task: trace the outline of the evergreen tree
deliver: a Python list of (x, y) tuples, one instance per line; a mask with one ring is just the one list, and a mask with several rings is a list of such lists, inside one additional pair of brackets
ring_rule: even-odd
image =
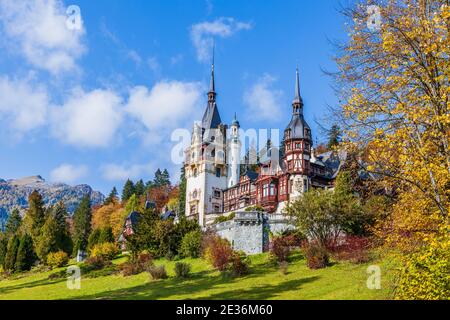
[(26, 213), (24, 220), (25, 228), (25, 232), (29, 234), (32, 238), (34, 243), (37, 242), (41, 232), (41, 229), (45, 222), (45, 212), (43, 200), (41, 195), (35, 189), (30, 195), (28, 200), (29, 204), (29, 207)]
[(135, 185), (135, 194), (139, 197), (143, 196), (145, 193), (145, 187), (144, 183), (142, 179), (140, 179)]
[(4, 269), (5, 260), (7, 252), (8, 240), (5, 234), (4, 233), (0, 233), (0, 267), (1, 265)]
[(92, 248), (96, 245), (100, 243), (99, 241), (101, 233), (101, 230), (97, 228), (98, 229), (94, 229), (89, 236), (88, 241), (88, 245), (87, 247), (88, 251), (92, 250)]
[(125, 203), (135, 192), (135, 187), (133, 183), (130, 179), (128, 179), (125, 184), (123, 188), (122, 195), (122, 202)]
[(14, 209), (8, 219), (6, 223), (5, 230), (5, 234), (9, 237), (17, 233), (22, 223), (22, 219), (21, 217), (18, 209)]
[(4, 269), (8, 271), (14, 272), (15, 270), (15, 266), (17, 254), (20, 245), (20, 241), (18, 235), (14, 235), (9, 239), (7, 247), (7, 251), (4, 263)]
[(162, 171), (158, 168), (156, 172), (155, 173), (154, 181), (153, 182), (153, 186), (157, 187), (166, 186), (170, 186), (170, 177), (168, 172), (166, 168)]
[(138, 199), (134, 193), (128, 200), (126, 205), (125, 207), (125, 211), (127, 215), (132, 212), (134, 211), (138, 211), (139, 207), (139, 203)]
[(85, 195), (80, 204), (76, 210), (73, 217), (74, 231), (73, 238), (74, 250), (74, 254), (76, 254), (78, 250), (86, 250), (89, 236), (91, 231), (91, 223), (92, 213), (90, 199), (89, 195)]
[(327, 148), (330, 150), (334, 147), (338, 146), (340, 144), (341, 140), (341, 131), (338, 125), (336, 124), (335, 123), (327, 133), (328, 142), (327, 143)]
[(72, 240), (70, 234), (69, 227), (67, 219), (68, 219), (68, 213), (66, 207), (63, 202), (59, 202), (54, 208), (51, 213), (54, 217), (57, 223), (57, 228), (56, 235), (57, 245), (58, 249), (65, 252), (69, 255), (72, 251), (73, 245)]
[(111, 227), (108, 227), (101, 229), (98, 241), (98, 243), (112, 243), (114, 242), (114, 238), (113, 234), (112, 229)]
[(180, 215), (184, 215), (185, 213), (186, 190), (186, 185), (187, 183), (185, 175), (185, 171), (184, 164), (181, 168), (180, 182), (179, 189), (179, 199), (178, 210)]
[(113, 187), (113, 188), (107, 198), (105, 199), (104, 204), (105, 205), (107, 205), (118, 201), (118, 193), (116, 187)]
[(31, 236), (25, 234), (21, 239), (17, 254), (15, 265), (15, 271), (26, 271), (30, 270), (34, 263), (36, 258), (33, 246), (33, 242)]
[(49, 214), (42, 228), (42, 232), (37, 242), (35, 242), (36, 250), (37, 255), (42, 262), (46, 263), (46, 259), (48, 254), (52, 252), (56, 252), (59, 251), (58, 240), (58, 222), (52, 214)]

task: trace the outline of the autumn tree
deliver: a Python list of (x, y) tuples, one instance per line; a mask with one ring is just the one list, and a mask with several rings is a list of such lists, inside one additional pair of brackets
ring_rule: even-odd
[[(450, 174), (450, 114), (449, 109), (450, 77), (450, 6), (448, 0), (389, 0), (369, 2), (379, 8), (380, 16), (368, 9), (367, 4), (361, 3), (343, 11), (350, 23), (350, 42), (339, 47), (340, 53), (337, 59), (339, 70), (336, 76), (344, 103), (341, 115), (345, 141), (349, 150), (361, 152), (361, 169), (377, 177), (382, 188), (396, 192), (396, 201), (393, 206), (392, 214), (380, 221), (379, 235), (385, 240), (388, 246), (394, 246), (404, 252), (405, 267), (416, 252), (427, 252), (427, 248), (433, 244), (437, 238), (445, 242), (449, 242)], [(405, 288), (409, 298), (422, 298), (413, 294), (421, 291)], [(427, 287), (426, 280), (420, 284)], [(379, 23), (372, 24), (377, 19)]]

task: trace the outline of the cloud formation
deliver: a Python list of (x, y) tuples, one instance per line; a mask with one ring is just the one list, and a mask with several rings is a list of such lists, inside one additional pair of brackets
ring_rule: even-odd
[(77, 166), (69, 164), (62, 164), (51, 171), (50, 176), (50, 180), (53, 182), (70, 184), (80, 180), (86, 176), (88, 172), (87, 166), (81, 165)]
[(42, 86), (35, 85), (27, 79), (12, 79), (7, 76), (0, 76), (0, 118), (2, 122), (8, 125), (10, 129), (17, 131), (17, 133), (22, 134), (39, 127), (45, 124), (48, 110), (49, 98), (46, 88)]
[(5, 38), (7, 45), (12, 47), (14, 51), (18, 50), (32, 66), (45, 70), (53, 74), (59, 74), (77, 69), (76, 60), (87, 50), (82, 41), (85, 31), (81, 20), (80, 29), (72, 29), (68, 28), (66, 23), (68, 19), (65, 8), (60, 0), (46, 0), (28, 1), (2, 0), (0, 3), (0, 20), (1, 30)]
[(228, 38), (242, 30), (249, 30), (253, 27), (251, 23), (238, 21), (233, 18), (226, 17), (222, 17), (210, 22), (203, 22), (193, 25), (190, 33), (192, 41), (196, 49), (197, 59), (201, 62), (206, 62), (211, 60), (211, 50), (214, 37)]
[(136, 86), (130, 91), (129, 98), (126, 108), (127, 112), (137, 120), (143, 123), (146, 128), (151, 131), (168, 128), (175, 129), (180, 122), (191, 117), (197, 105), (199, 105), (202, 91), (201, 84), (196, 82), (162, 81), (155, 84), (150, 90), (146, 87), (142, 86)]
[(81, 89), (76, 89), (63, 105), (58, 107), (53, 110), (52, 119), (52, 127), (54, 135), (63, 142), (73, 145), (83, 147), (106, 147), (112, 144), (117, 130), (122, 122), (123, 118), (122, 113), (122, 99), (118, 94), (113, 91), (102, 89), (85, 92)]
[(265, 74), (244, 93), (243, 101), (246, 106), (246, 116), (253, 121), (257, 121), (261, 120), (268, 121), (278, 121), (282, 112), (282, 107), (280, 103), (282, 101), (283, 91), (273, 88), (273, 84), (278, 80), (269, 74)]

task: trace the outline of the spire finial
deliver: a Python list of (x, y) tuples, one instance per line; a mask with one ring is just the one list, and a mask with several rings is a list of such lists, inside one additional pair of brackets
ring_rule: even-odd
[(296, 80), (295, 97), (295, 101), (300, 101), (300, 88), (299, 75), (299, 71), (298, 66), (297, 64), (296, 71)]
[(211, 75), (210, 88), (210, 92), (215, 92), (215, 85), (214, 72), (214, 68), (215, 60), (214, 62), (215, 56), (215, 42), (213, 38), (212, 58), (212, 62)]

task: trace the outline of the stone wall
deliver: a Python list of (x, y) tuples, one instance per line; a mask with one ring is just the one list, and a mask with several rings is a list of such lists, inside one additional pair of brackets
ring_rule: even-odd
[(227, 239), (232, 245), (235, 250), (244, 252), (249, 255), (262, 253), (268, 250), (269, 240), (269, 233), (276, 234), (280, 233), (286, 230), (294, 228), (284, 216), (280, 215), (275, 215), (258, 212), (237, 212), (234, 219), (229, 221), (217, 224), (212, 227), (220, 237)]

